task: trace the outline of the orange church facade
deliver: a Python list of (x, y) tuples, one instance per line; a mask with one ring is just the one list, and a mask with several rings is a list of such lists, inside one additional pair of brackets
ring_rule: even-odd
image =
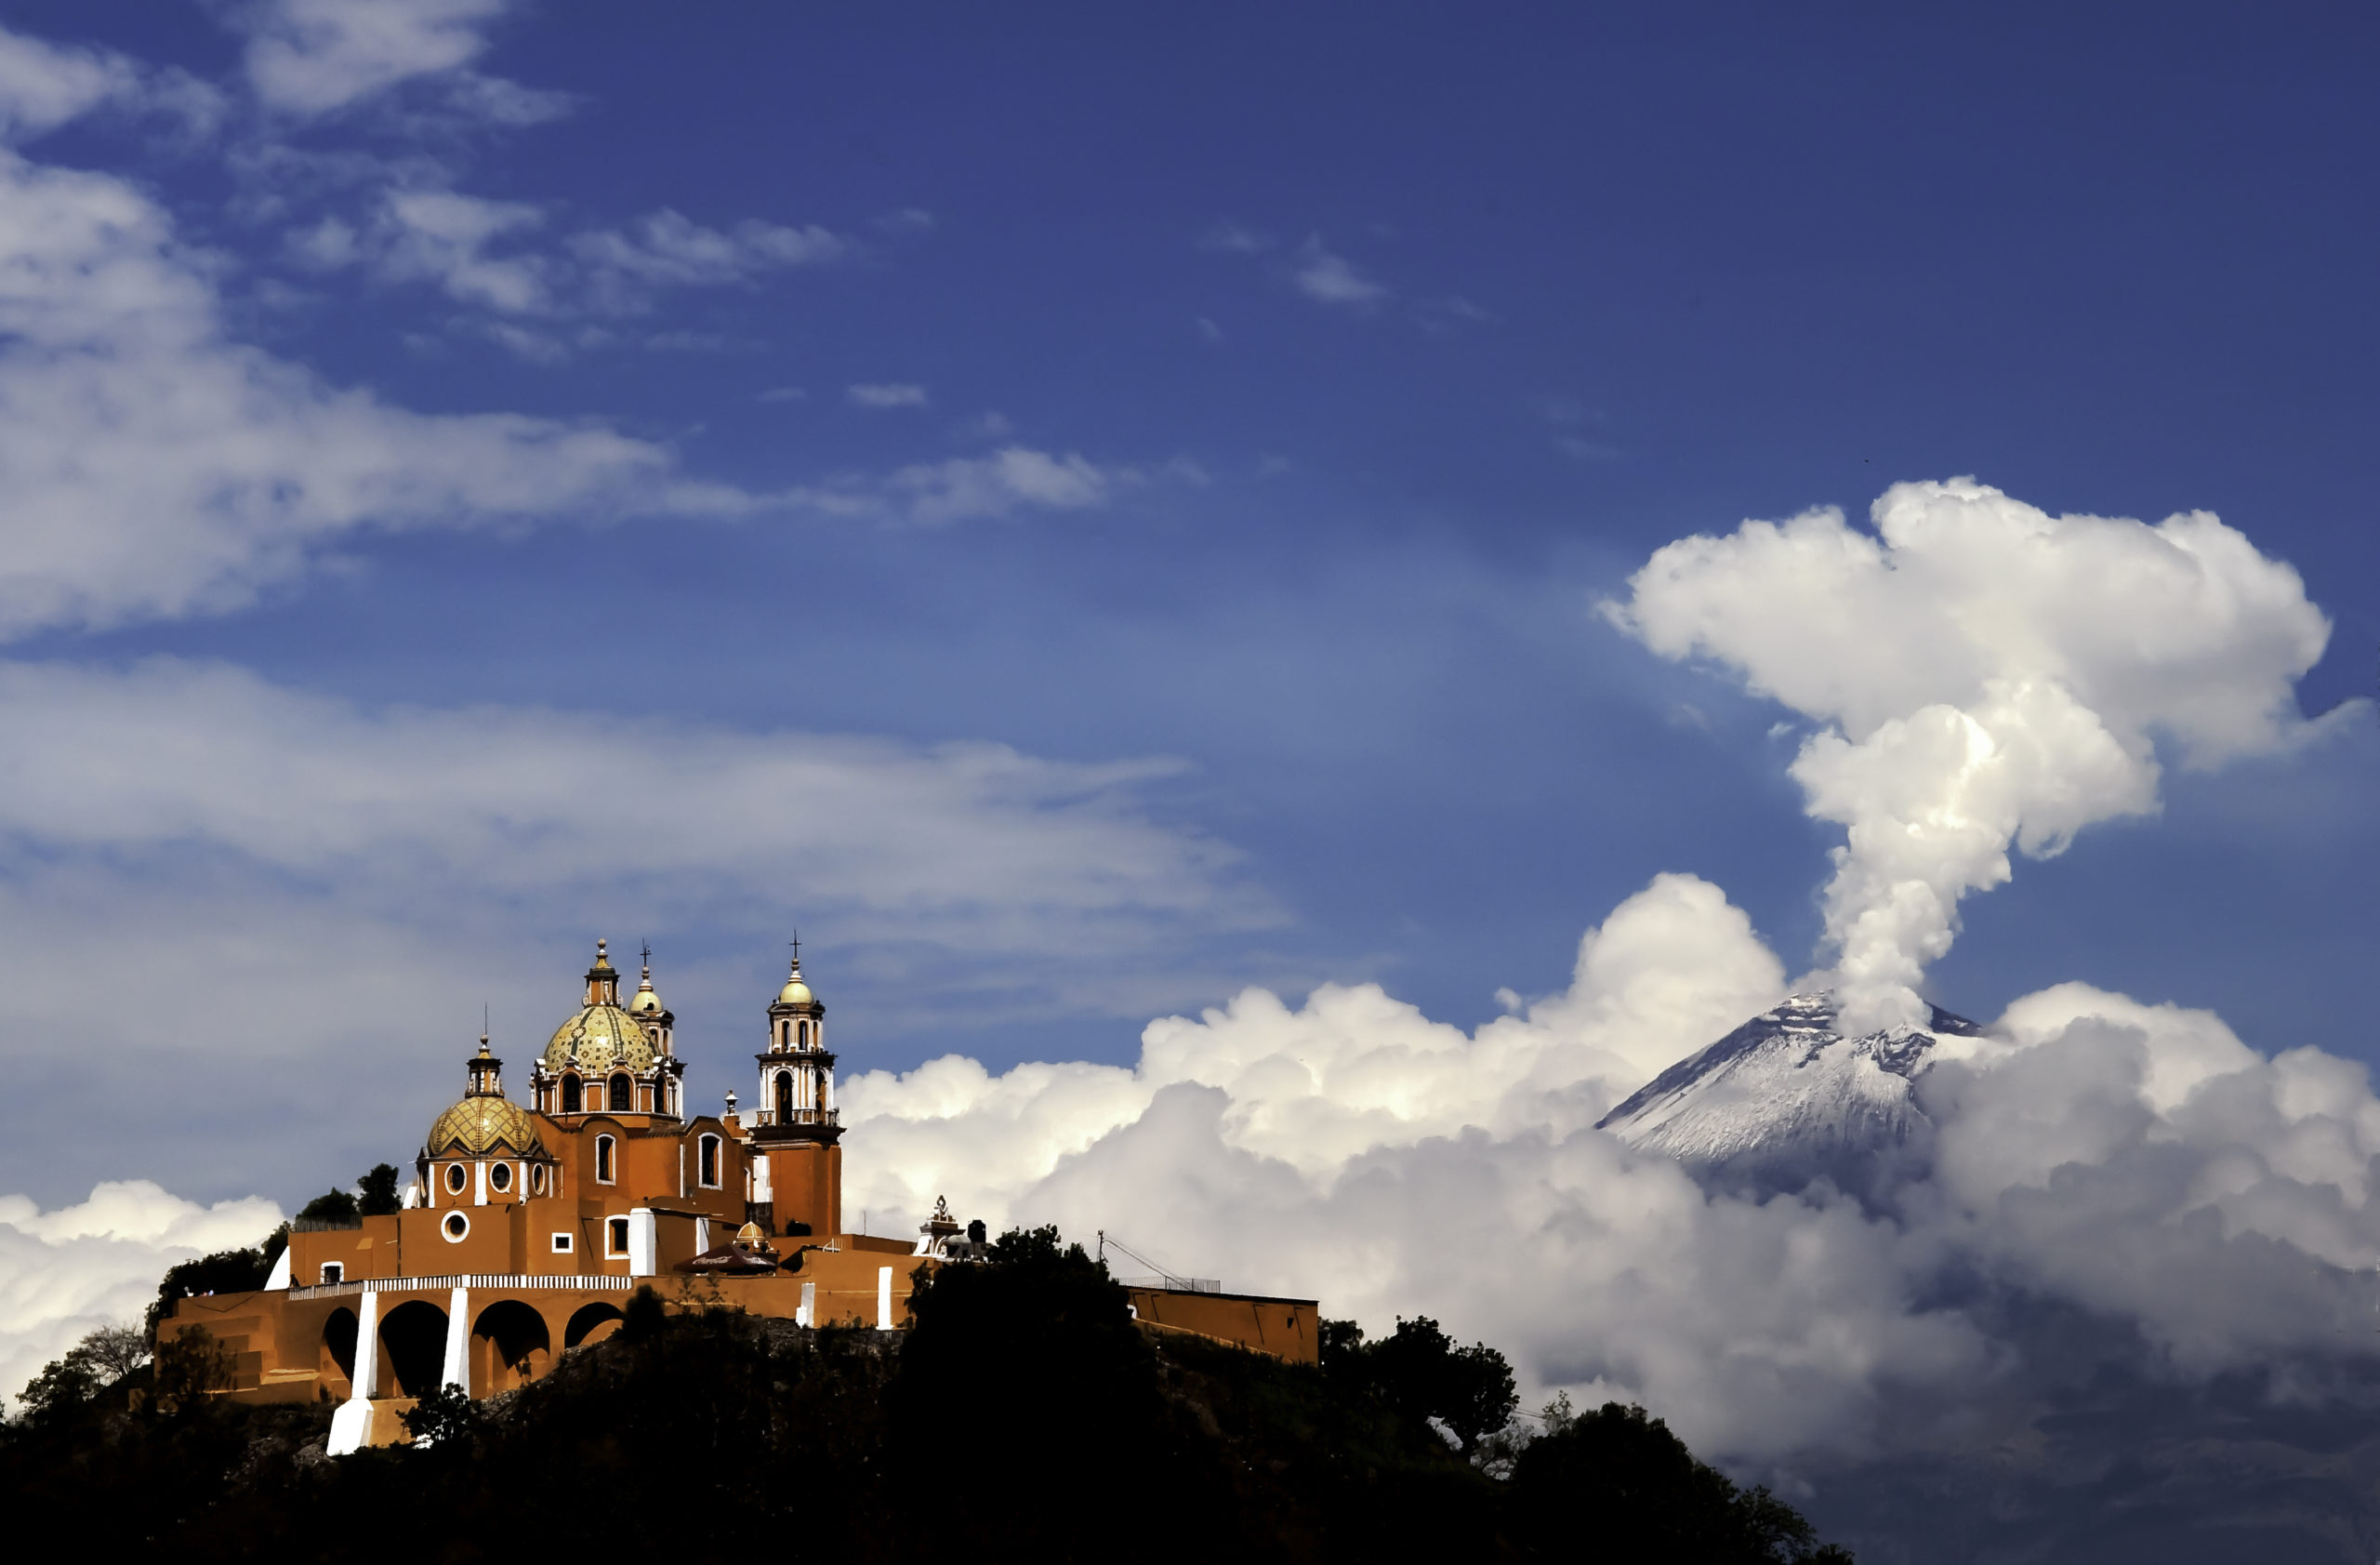
[[(557, 1028), (530, 1072), (527, 1108), (509, 1100), (485, 1037), (467, 1065), (468, 1091), (432, 1124), (402, 1211), (350, 1226), (296, 1225), (265, 1291), (183, 1299), (158, 1329), (161, 1338), (201, 1325), (232, 1353), (234, 1397), (258, 1400), (337, 1400), (332, 1453), (402, 1439), (399, 1413), (441, 1385), (485, 1396), (541, 1376), (560, 1354), (615, 1330), (632, 1289), (648, 1284), (673, 1305), (736, 1308), (800, 1322), (897, 1329), (906, 1325), (910, 1274), (966, 1249), (945, 1211), (913, 1242), (842, 1231), (840, 1129), (823, 1008), (802, 977), (799, 956), (768, 1013), (754, 1108), (720, 1117), (686, 1114), (672, 1015), (653, 987), (649, 963), (628, 1001), (601, 941), (578, 1010)], [(1133, 1288), (1134, 1309), (1155, 1330), (1185, 1330), (1310, 1362), (1316, 1357), (1318, 1317), (1314, 1301)]]

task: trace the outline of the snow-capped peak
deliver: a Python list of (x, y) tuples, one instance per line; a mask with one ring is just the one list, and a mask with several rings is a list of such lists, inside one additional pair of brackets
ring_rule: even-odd
[(1657, 1077), (1605, 1117), (1599, 1125), (1640, 1149), (1670, 1155), (1702, 1174), (1771, 1189), (1798, 1188), (1823, 1174), (1848, 1189), (1866, 1189), (1882, 1160), (1929, 1139), (1932, 1126), (1917, 1101), (1912, 1083), (1935, 1060), (1943, 1038), (1980, 1038), (1981, 1027), (1937, 1007), (1925, 1030), (1903, 1026), (1848, 1039), (1836, 1029), (1836, 1003), (1831, 993), (1794, 995)]

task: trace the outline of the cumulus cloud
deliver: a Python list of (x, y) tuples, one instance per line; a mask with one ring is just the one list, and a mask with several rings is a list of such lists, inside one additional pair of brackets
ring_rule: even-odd
[(1970, 479), (1894, 485), (1873, 506), (1871, 535), (1831, 509), (1681, 540), (1658, 550), (1606, 615), (1662, 657), (1708, 658), (1823, 727), (1805, 741), (1792, 769), (1814, 816), (1847, 829), (1824, 900), (1838, 981), (1855, 1015), (1872, 1025), (1923, 1020), (1915, 990), (1925, 966), (1950, 947), (1960, 898), (2009, 878), (2008, 849), (2051, 856), (2090, 823), (2157, 809), (2161, 738), (2194, 766), (2283, 749), (2310, 731), (2294, 704), (2294, 683), (2320, 657), (2330, 628), (2289, 564), (2270, 559), (2209, 512), (2186, 512), (2156, 524), (2087, 515), (2054, 516)]
[(11, 1399), (45, 1365), (98, 1327), (138, 1323), (168, 1267), (206, 1253), (256, 1244), (283, 1221), (283, 1213), (270, 1201), (245, 1198), (200, 1207), (144, 1180), (102, 1183), (82, 1202), (46, 1213), (23, 1195), (0, 1196), (0, 1399)]
[(1982, 1040), (1950, 1040), (1918, 1088), (1939, 1137), (1876, 1201), (1851, 1200), (1828, 1185), (1754, 1196), (1699, 1188), (1679, 1166), (1590, 1128), (1621, 1094), (1776, 999), (1784, 971), (1714, 886), (1663, 875), (1587, 935), (1568, 990), (1465, 1035), (1369, 987), (1320, 988), (1296, 1008), (1260, 989), (1200, 1016), (1151, 1023), (1134, 1068), (1032, 1063), (995, 1075), (959, 1056), (846, 1081), (850, 1194), (879, 1230), (921, 1216), (938, 1194), (993, 1223), (1055, 1221), (1071, 1232), (1114, 1231), (1171, 1269), (1259, 1291), (1308, 1294), (1377, 1330), (1419, 1310), (1509, 1349), (1529, 1392), (1644, 1399), (1701, 1448), (1752, 1465), (1998, 1440), (2022, 1426), (2067, 1363), (2029, 1324), (2056, 1310), (2132, 1336), (2170, 1378), (2291, 1364), (2300, 1396), (2319, 1391), (2326, 1365), (2369, 1365), (2380, 1206), (2371, 1200), (2380, 1113), (2362, 1068), (2313, 1049), (2261, 1057), (2212, 1015), (2068, 984), (2018, 1001)]

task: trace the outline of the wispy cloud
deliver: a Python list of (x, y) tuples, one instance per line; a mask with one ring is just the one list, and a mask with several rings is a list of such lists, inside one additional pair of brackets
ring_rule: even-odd
[(1210, 228), (1200, 236), (1199, 248), (1223, 253), (1248, 255), (1260, 254), (1274, 248), (1276, 242), (1271, 235), (1227, 219), (1222, 219)]
[(1389, 287), (1366, 274), (1346, 259), (1324, 247), (1318, 236), (1311, 236), (1298, 252), (1293, 267), (1291, 277), (1298, 289), (1309, 298), (1332, 306), (1360, 309), (1371, 307), (1391, 296)]
[(906, 498), (909, 519), (930, 524), (1006, 515), (1023, 506), (1071, 511), (1094, 508), (1106, 503), (1118, 479), (1078, 455), (1055, 456), (1020, 446), (1009, 446), (986, 458), (958, 458), (903, 469), (892, 477), (890, 488)]
[(846, 399), (855, 406), (879, 410), (926, 406), (929, 401), (926, 387), (912, 383), (855, 383), (846, 387)]
[(487, 31), (514, 7), (507, 0), (261, 0), (221, 9), (224, 20), (248, 38), (243, 63), (250, 87), (264, 106), (295, 116), (318, 116), (350, 109), (409, 82), (435, 80), (449, 109), (469, 117), (510, 125), (533, 123), (566, 113), (572, 100), (562, 95), (537, 91), (469, 69), (487, 46)]

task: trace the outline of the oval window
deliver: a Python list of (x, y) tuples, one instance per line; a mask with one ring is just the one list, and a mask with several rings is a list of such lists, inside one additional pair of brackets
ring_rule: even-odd
[(498, 1163), (492, 1166), (489, 1173), (490, 1186), (499, 1193), (510, 1190), (513, 1177), (511, 1164)]
[(446, 1186), (450, 1192), (460, 1193), (465, 1187), (467, 1177), (464, 1166), (459, 1163), (448, 1165), (445, 1177)]
[(547, 1187), (547, 1171), (543, 1164), (533, 1166), (531, 1176), (532, 1192), (542, 1196)]
[(457, 1242), (466, 1238), (469, 1230), (469, 1221), (466, 1214), (458, 1211), (449, 1213), (442, 1224), (442, 1234), (448, 1242)]

